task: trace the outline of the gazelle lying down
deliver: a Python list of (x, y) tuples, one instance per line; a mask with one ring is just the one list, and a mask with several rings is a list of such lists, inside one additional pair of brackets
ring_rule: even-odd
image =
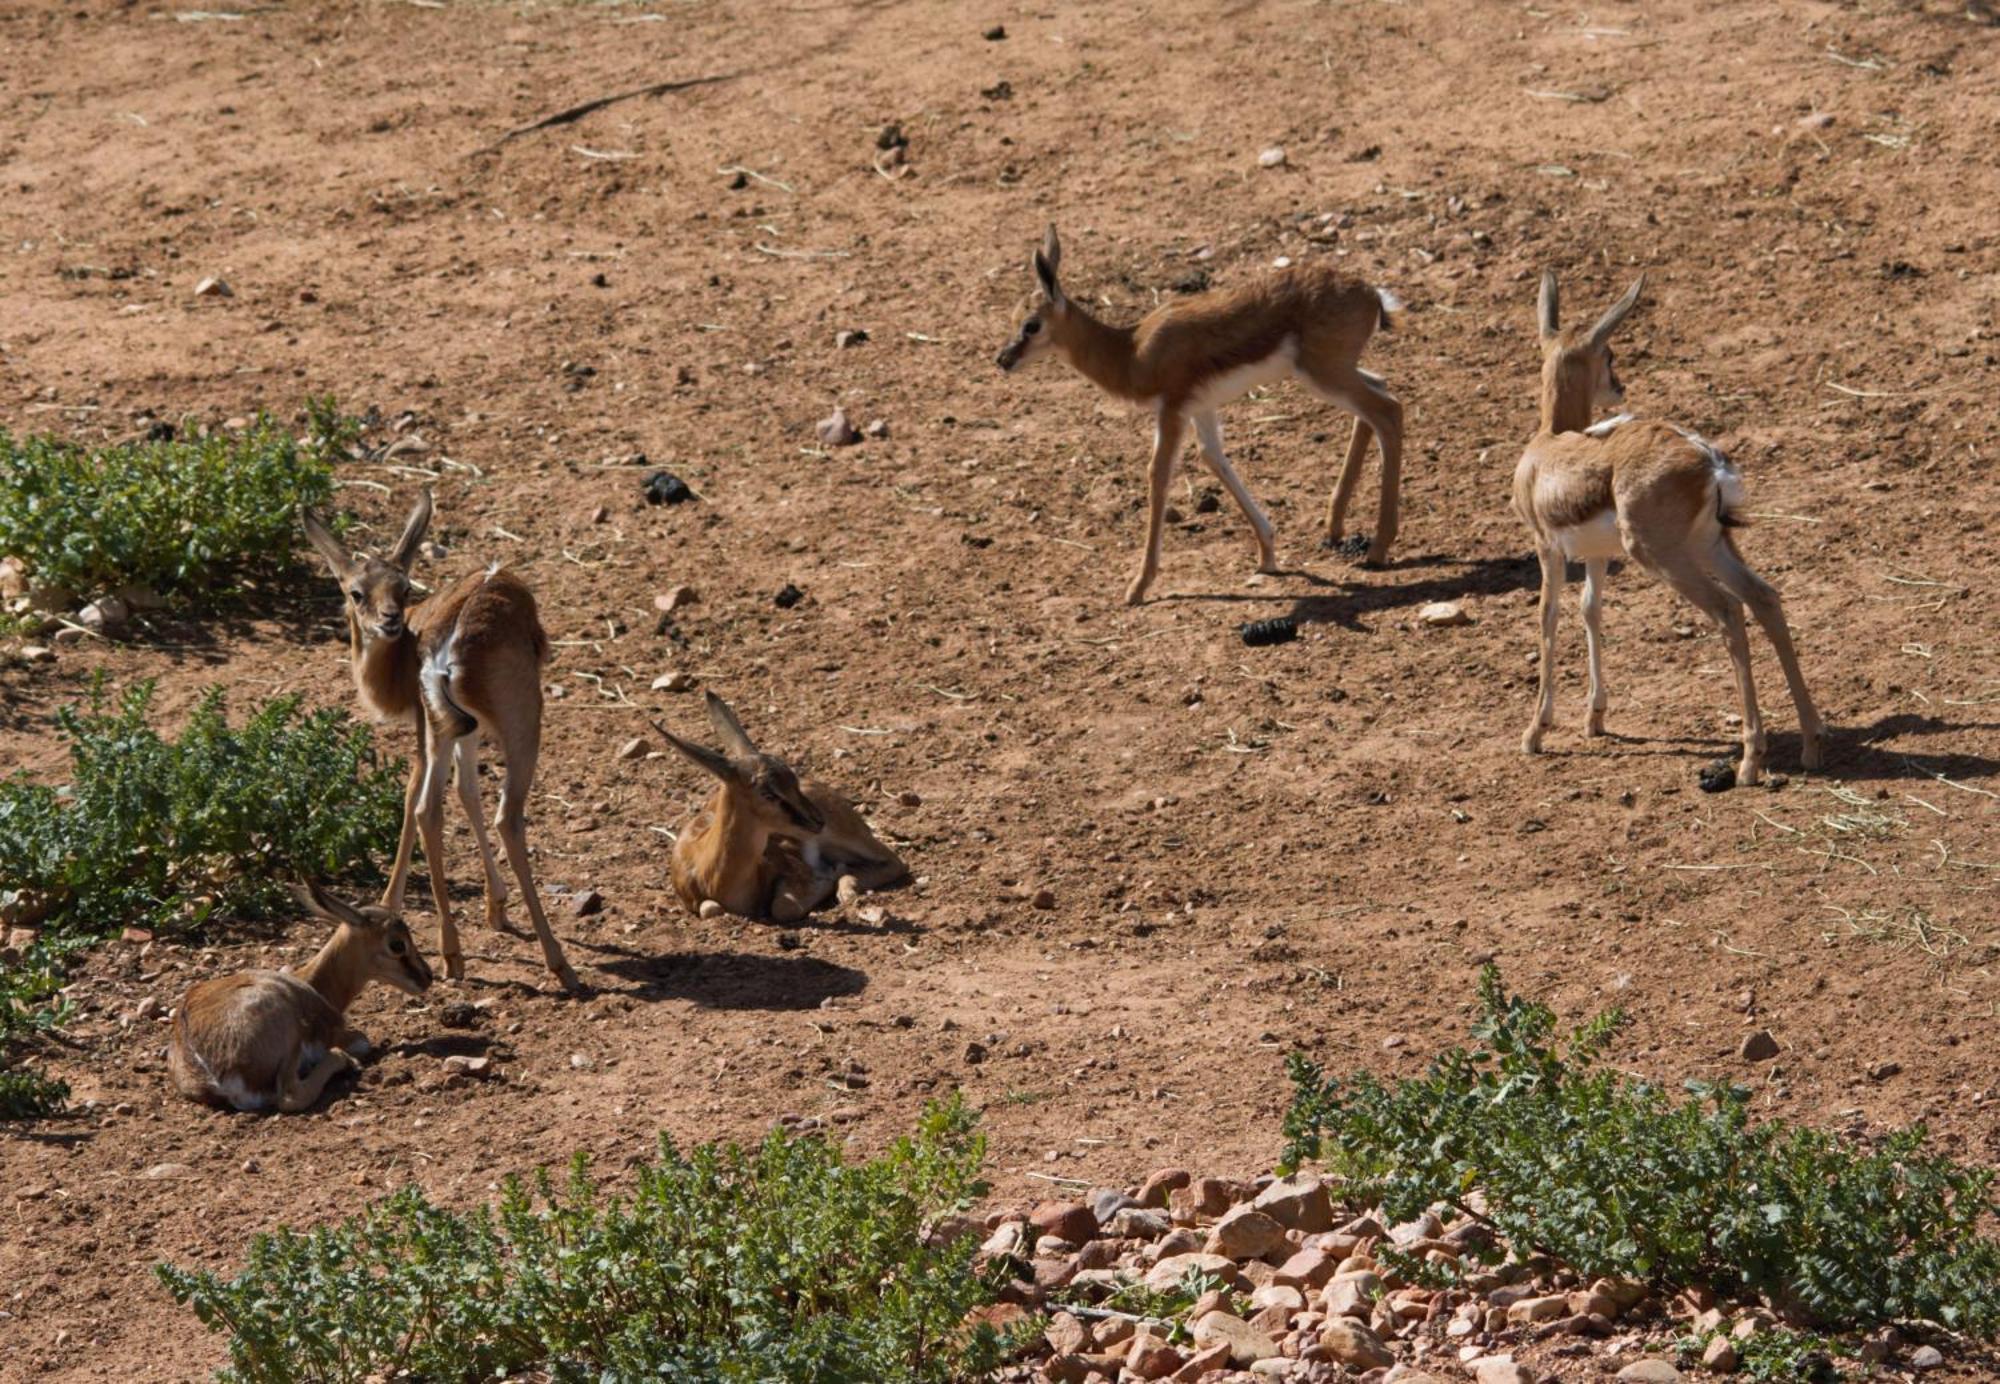
[(171, 1080), (181, 1093), (198, 1101), (240, 1111), (271, 1110), (294, 1113), (311, 1107), (333, 1076), (356, 1067), (355, 1055), (367, 1052), (367, 1039), (347, 1024), (344, 1013), (372, 980), (418, 996), (431, 986), (433, 975), (401, 919), (380, 907), (351, 907), (308, 883), (298, 897), (316, 915), (338, 925), (318, 954), (296, 973), (259, 970), (205, 980), (188, 990), (173, 1021), (168, 1063)]
[(1160, 306), (1132, 327), (1106, 325), (1064, 294), (1058, 280), (1062, 246), (1053, 225), (1031, 260), (1038, 291), (1029, 315), (997, 360), (1008, 372), (1053, 350), (1106, 392), (1150, 406), (1155, 420), (1146, 547), (1139, 571), (1127, 590), (1127, 603), (1139, 604), (1158, 571), (1167, 496), (1187, 426), (1192, 422), (1205, 458), (1252, 527), (1261, 572), (1277, 571), (1272, 524), (1225, 458), (1216, 408), (1257, 386), (1292, 378), (1354, 417), (1356, 424), (1326, 518), (1326, 544), (1339, 544), (1346, 512), (1371, 436), (1381, 444), (1382, 468), (1377, 524), (1366, 555), (1370, 565), (1383, 564), (1398, 530), (1403, 413), (1399, 401), (1357, 361), (1373, 333), (1401, 305), (1392, 295), (1319, 263), (1271, 272), (1233, 291), (1204, 294)]
[(1800, 718), (1803, 767), (1819, 767), (1823, 727), (1802, 676), (1778, 592), (1746, 565), (1732, 537), (1742, 502), (1742, 479), (1716, 447), (1684, 428), (1622, 414), (1593, 425), (1592, 411), (1623, 402), (1607, 339), (1638, 302), (1644, 276), (1587, 331), (1558, 327), (1558, 285), (1552, 272), (1544, 272), (1537, 316), (1544, 355), (1539, 428), (1514, 473), (1514, 507), (1534, 536), (1542, 573), (1539, 695), (1535, 716), (1522, 741), (1526, 753), (1539, 753), (1544, 729), (1554, 722), (1554, 657), (1558, 610), (1568, 560), (1582, 561), (1586, 572), (1583, 603), (1590, 681), (1589, 735), (1602, 735), (1607, 698), (1601, 675), (1601, 596), (1608, 560), (1628, 556), (1672, 587), (1719, 626), (1733, 664), (1742, 706), (1743, 748), (1736, 781), (1753, 785), (1761, 774), (1767, 743), (1756, 699), (1743, 611), (1745, 603), (1773, 645)]
[(907, 877), (906, 864), (878, 838), (849, 801), (827, 785), (800, 781), (784, 761), (756, 750), (731, 708), (711, 691), (705, 700), (713, 731), (724, 748), (719, 751), (684, 740), (655, 721), (655, 728), (675, 749), (720, 781), (705, 807), (681, 829), (671, 857), (671, 881), (684, 904), (693, 912), (709, 899), (738, 917), (789, 924), (811, 912), (836, 891), (841, 877), (852, 875), (862, 890), (885, 888)]

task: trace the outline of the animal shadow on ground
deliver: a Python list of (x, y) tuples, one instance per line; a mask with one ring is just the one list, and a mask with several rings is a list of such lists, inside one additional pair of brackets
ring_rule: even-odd
[(1950, 735), (2000, 730), (2000, 723), (1954, 722), (1946, 718), (1903, 712), (1884, 716), (1865, 728), (1829, 727), (1826, 748), (1826, 770), (1851, 778), (1981, 780), (2000, 775), (2000, 760), (1959, 751), (1921, 752), (1877, 743), (1909, 736)]
[(481, 1033), (464, 1031), (446, 1031), (431, 1034), (421, 1039), (401, 1041), (380, 1050), (402, 1056), (422, 1056), (440, 1059), (455, 1056), (484, 1056), (494, 1045), (491, 1039)]
[[(1387, 610), (1472, 596), (1494, 596), (1539, 586), (1539, 568), (1533, 556), (1460, 560), (1436, 554), (1392, 562), (1377, 570), (1393, 574), (1423, 568), (1454, 569), (1409, 582), (1378, 585), (1348, 581), (1334, 582), (1303, 569), (1288, 569), (1278, 575), (1304, 580), (1328, 591), (1297, 597), (1287, 615), (1300, 623), (1332, 623), (1351, 630), (1364, 630), (1361, 617)], [(1275, 595), (1252, 592), (1168, 594), (1159, 601), (1269, 603)]]
[(764, 956), (752, 954), (683, 952), (657, 956), (619, 950), (617, 959), (597, 963), (601, 971), (634, 982), (625, 993), (650, 1001), (681, 999), (707, 1009), (787, 1011), (817, 1009), (825, 999), (858, 995), (868, 984), (864, 972), (809, 956)]
[(270, 638), (287, 645), (320, 645), (336, 635), (344, 645), (346, 632), (338, 590), (320, 570), (293, 563), (280, 573), (203, 598), (196, 609), (171, 608), (146, 613), (129, 623), (118, 642), (173, 655), (178, 661), (223, 665), (241, 644)]

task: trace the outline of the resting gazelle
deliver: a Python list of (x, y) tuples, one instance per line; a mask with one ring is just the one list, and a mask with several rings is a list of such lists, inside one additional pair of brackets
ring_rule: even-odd
[(680, 830), (670, 861), (671, 880), (684, 905), (693, 912), (711, 899), (736, 917), (784, 923), (797, 922), (835, 893), (843, 876), (852, 876), (863, 892), (902, 882), (909, 872), (899, 856), (880, 841), (848, 799), (826, 785), (800, 780), (786, 762), (756, 749), (732, 709), (711, 691), (705, 700), (711, 726), (723, 749), (715, 750), (682, 738), (655, 721), (655, 728), (671, 746), (719, 781), (703, 809)]
[(1064, 294), (1058, 279), (1062, 246), (1052, 225), (1031, 263), (1038, 290), (1028, 316), (997, 361), (1008, 372), (1053, 350), (1103, 390), (1150, 407), (1155, 421), (1146, 546), (1140, 569), (1126, 591), (1128, 604), (1141, 602), (1157, 573), (1168, 493), (1187, 426), (1191, 421), (1205, 458), (1253, 528), (1260, 572), (1278, 571), (1272, 524), (1224, 456), (1216, 408), (1257, 386), (1293, 378), (1356, 418), (1356, 426), (1326, 515), (1326, 544), (1339, 545), (1346, 513), (1371, 436), (1382, 446), (1382, 471), (1377, 523), (1366, 553), (1371, 566), (1385, 562), (1398, 528), (1403, 413), (1382, 380), (1356, 363), (1371, 336), (1401, 304), (1390, 294), (1320, 263), (1269, 272), (1233, 291), (1208, 293), (1162, 305), (1130, 327), (1106, 324)]
[(363, 708), (382, 720), (408, 719), (417, 733), (397, 854), (382, 905), (401, 913), (415, 834), (420, 833), (438, 919), (440, 948), (447, 978), (462, 979), (465, 965), (450, 904), (444, 854), (444, 793), (452, 776), (483, 860), (487, 925), (512, 932), (505, 913), (506, 890), (481, 813), (477, 769), (480, 738), (496, 740), (505, 758), (505, 774), (495, 824), (550, 972), (573, 994), (583, 989), (548, 923), (528, 859), (525, 807), (539, 757), (543, 703), (541, 671), (550, 651), (532, 591), (518, 576), (498, 565), (467, 575), (437, 594), (413, 604), (409, 573), (433, 514), (433, 499), (427, 489), (417, 500), (395, 545), (384, 555), (349, 552), (311, 512), (303, 514), (304, 530), (340, 584), (349, 627), (353, 678)]
[(1823, 727), (1801, 673), (1778, 593), (1744, 563), (1731, 531), (1741, 525), (1742, 482), (1719, 449), (1685, 428), (1623, 414), (1592, 424), (1594, 409), (1614, 407), (1624, 400), (1607, 340), (1639, 300), (1643, 276), (1588, 330), (1559, 328), (1557, 279), (1544, 272), (1537, 311), (1543, 361), (1539, 428), (1514, 473), (1514, 507), (1534, 537), (1541, 568), (1539, 690), (1534, 718), (1522, 741), (1525, 752), (1539, 753), (1545, 728), (1554, 722), (1554, 660), (1558, 609), (1569, 559), (1583, 562), (1586, 571), (1583, 603), (1590, 685), (1589, 735), (1602, 735), (1607, 698), (1602, 679), (1600, 615), (1607, 562), (1628, 556), (1673, 588), (1719, 626), (1734, 669), (1742, 707), (1743, 745), (1736, 781), (1754, 785), (1762, 771), (1767, 744), (1754, 689), (1743, 608), (1746, 604), (1774, 647), (1800, 718), (1802, 767), (1819, 767)]

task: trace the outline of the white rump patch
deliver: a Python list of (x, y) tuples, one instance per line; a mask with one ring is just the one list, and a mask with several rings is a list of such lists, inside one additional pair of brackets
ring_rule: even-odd
[(1185, 410), (1192, 414), (1211, 410), (1238, 397), (1259, 386), (1288, 379), (1294, 374), (1300, 346), (1296, 337), (1287, 336), (1272, 354), (1210, 378), (1194, 391), (1185, 403)]
[(1720, 512), (1725, 514), (1740, 508), (1745, 502), (1744, 484), (1741, 475), (1723, 452), (1712, 442), (1691, 430), (1670, 424), (1674, 431), (1704, 454), (1710, 464), (1718, 491)]
[(501, 568), (502, 562), (496, 558), (483, 573), (482, 581), (491, 579)]
[(1378, 286), (1374, 290), (1382, 309), (1386, 313), (1393, 313), (1405, 310), (1406, 304), (1398, 296), (1388, 289)]
[(1621, 426), (1634, 420), (1635, 415), (1628, 413), (1622, 413), (1597, 422), (1584, 430), (1586, 435), (1600, 438), (1608, 436)]
[(1566, 558), (1576, 561), (1623, 558), (1626, 554), (1613, 509), (1607, 508), (1585, 522), (1556, 530), (1555, 538)]

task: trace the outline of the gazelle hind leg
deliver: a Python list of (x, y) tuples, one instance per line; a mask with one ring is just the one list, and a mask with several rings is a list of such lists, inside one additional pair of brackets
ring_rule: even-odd
[(443, 831), (444, 797), (453, 757), (442, 738), (439, 727), (434, 723), (426, 726), (427, 753), (425, 774), (416, 805), (415, 815), (438, 921), (439, 947), (447, 978), (456, 981), (464, 977), (463, 955), (450, 904)]
[[(1331, 367), (1300, 367), (1299, 376), (1316, 392), (1324, 396), (1365, 424), (1380, 446), (1382, 457), (1377, 519), (1366, 560), (1369, 565), (1383, 565), (1399, 529), (1403, 412), (1400, 401), (1387, 390), (1381, 378), (1350, 363)], [(1357, 446), (1365, 453), (1365, 445), (1358, 428), (1340, 482), (1351, 493), (1350, 469), (1358, 469)], [(1333, 536), (1336, 518), (1344, 518), (1346, 503), (1338, 486), (1329, 511), (1329, 537)]]
[(1594, 558), (1586, 561), (1582, 603), (1582, 609), (1586, 635), (1589, 682), (1589, 708), (1586, 734), (1599, 737), (1604, 734), (1604, 721), (1608, 700), (1602, 674), (1601, 623), (1603, 586), (1607, 573), (1608, 563), (1606, 559)]
[(525, 822), (525, 805), (532, 783), (538, 755), (539, 726), (538, 722), (503, 747), (506, 764), (500, 804), (495, 823), (549, 969), (570, 994), (583, 994), (584, 986), (567, 961), (561, 947), (551, 929), (535, 885), (528, 856)]
[(1635, 547), (1633, 532), (1625, 533), (1628, 551), (1699, 609), (1719, 628), (1729, 655), (1738, 690), (1743, 725), (1742, 750), (1737, 772), (1737, 783), (1747, 786), (1756, 784), (1761, 776), (1766, 746), (1754, 685), (1742, 605), (1718, 577), (1688, 555), (1677, 551), (1671, 556)]
[(1258, 571), (1272, 574), (1278, 570), (1274, 547), (1274, 529), (1269, 519), (1227, 460), (1223, 448), (1219, 421), (1213, 409), (1194, 414), (1193, 419), (1201, 449), (1209, 465), (1251, 525), (1258, 554)]
[(1371, 441), (1375, 436), (1368, 424), (1356, 417), (1344, 461), (1328, 505), (1324, 543), (1329, 548), (1337, 547), (1342, 539), (1346, 513)]
[(278, 1109), (286, 1113), (297, 1113), (308, 1109), (317, 1102), (329, 1081), (341, 1072), (358, 1069), (359, 1064), (348, 1054), (336, 1048), (328, 1050), (305, 1077), (299, 1078), (291, 1063), (281, 1075)]
[(1540, 752), (1543, 733), (1555, 720), (1554, 668), (1557, 630), (1562, 590), (1566, 579), (1565, 558), (1559, 549), (1544, 547), (1539, 550), (1542, 579), (1539, 607), (1539, 678), (1536, 709), (1531, 724), (1523, 738), (1523, 752), (1533, 755)]
[(1746, 565), (1726, 530), (1713, 556), (1716, 578), (1748, 608), (1773, 645), (1799, 718), (1801, 733), (1801, 765), (1810, 771), (1821, 767), (1824, 726), (1803, 677), (1780, 596), (1772, 586)]
[(495, 851), (482, 813), (478, 777), (478, 752), (479, 738), (476, 733), (461, 737), (454, 749), (454, 775), (459, 798), (476, 839), (484, 872), (486, 922), (490, 928), (519, 935), (506, 916), (507, 885), (499, 870)]

